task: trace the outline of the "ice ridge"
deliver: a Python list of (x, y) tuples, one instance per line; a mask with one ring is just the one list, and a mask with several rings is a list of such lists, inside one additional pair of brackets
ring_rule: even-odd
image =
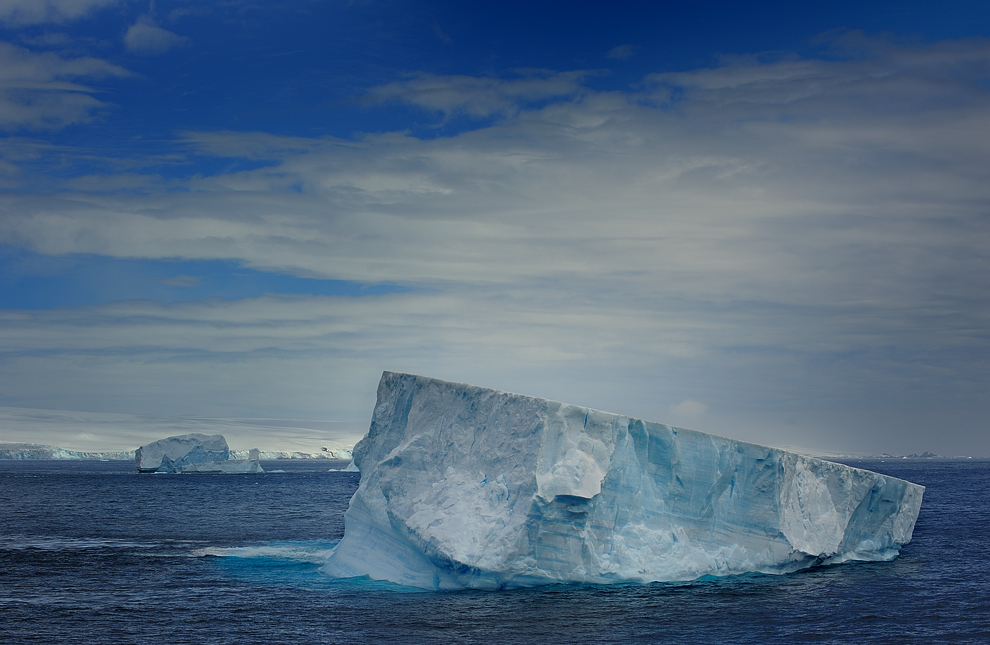
[(899, 479), (790, 452), (558, 402), (412, 375), (384, 372), (369, 433), (352, 451), (362, 479), (345, 515), (345, 536), (328, 559), (323, 571), (338, 577), (364, 576), (427, 589), (499, 589), (555, 583), (594, 584), (688, 580), (749, 572), (784, 573), (820, 564), (856, 560), (889, 560), (910, 540), (925, 488)]

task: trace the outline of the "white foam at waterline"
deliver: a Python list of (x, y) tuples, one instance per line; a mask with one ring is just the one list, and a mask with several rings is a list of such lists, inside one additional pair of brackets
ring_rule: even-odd
[(190, 553), (195, 557), (205, 557), (209, 556), (248, 559), (264, 559), (317, 564), (323, 564), (336, 546), (338, 542), (321, 542), (317, 543), (284, 543), (250, 546), (226, 547), (206, 547), (194, 550)]

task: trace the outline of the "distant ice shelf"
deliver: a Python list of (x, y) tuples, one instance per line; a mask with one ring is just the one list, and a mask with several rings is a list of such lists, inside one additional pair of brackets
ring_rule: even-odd
[(107, 461), (116, 460), (134, 460), (135, 451), (81, 451), (71, 450), (55, 446), (29, 443), (0, 443), (0, 460), (103, 460)]
[[(316, 459), (331, 460), (352, 460), (351, 447), (346, 447), (336, 446), (331, 448), (325, 447), (319, 452), (288, 451), (272, 450), (260, 450), (260, 460), (312, 460)], [(230, 450), (230, 458), (244, 459), (248, 458), (250, 450)]]
[[(91, 460), (114, 461), (135, 461), (136, 454), (134, 450), (120, 451), (81, 451), (68, 449), (56, 446), (28, 443), (0, 442), (0, 460)], [(333, 447), (323, 447), (320, 452), (287, 451), (275, 450), (260, 450), (258, 456), (259, 460), (327, 460), (348, 461), (352, 460), (351, 447), (335, 446)], [(228, 460), (250, 460), (252, 450), (239, 450), (229, 449)]]
[(824, 563), (892, 559), (911, 538), (925, 488), (906, 481), (790, 452), (562, 403), (419, 376), (386, 372), (381, 380), (370, 432), (352, 451), (362, 479), (345, 515), (345, 535), (324, 566), (325, 573), (340, 577), (364, 576), (427, 589), (499, 589), (556, 583), (595, 584), (689, 580), (750, 572), (785, 573)]

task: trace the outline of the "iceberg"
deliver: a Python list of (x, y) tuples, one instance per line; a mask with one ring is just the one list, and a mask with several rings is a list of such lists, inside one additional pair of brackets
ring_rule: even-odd
[(135, 463), (139, 472), (175, 473), (200, 473), (223, 474), (258, 473), (264, 472), (259, 462), (259, 452), (256, 448), (251, 450), (247, 459), (230, 459), (230, 451), (223, 434), (207, 435), (198, 432), (166, 438), (138, 448), (135, 452)]
[(413, 375), (384, 372), (369, 432), (352, 450), (362, 478), (345, 514), (345, 534), (322, 569), (336, 578), (363, 576), (426, 589), (499, 589), (551, 584), (600, 584), (690, 580), (752, 572), (785, 573), (817, 565), (854, 560), (890, 560), (911, 538), (925, 488), (899, 479), (790, 452), (558, 402)]
[(135, 451), (135, 465), (140, 472), (178, 472), (183, 466), (212, 461), (226, 461), (229, 457), (229, 449), (223, 434), (207, 435), (200, 433), (190, 433), (183, 435), (168, 437), (140, 447)]

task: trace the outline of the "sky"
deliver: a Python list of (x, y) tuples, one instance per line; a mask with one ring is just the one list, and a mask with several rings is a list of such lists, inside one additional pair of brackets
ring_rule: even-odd
[(299, 420), (269, 424), (274, 445), (281, 426), (354, 428), (369, 423), (382, 370), (414, 373), (558, 400), (758, 443), (842, 452), (990, 456), (990, 6), (982, 2), (510, 2), (0, 0), (0, 408), (0, 441), (30, 432), (41, 443), (80, 444), (71, 420), (178, 418)]

